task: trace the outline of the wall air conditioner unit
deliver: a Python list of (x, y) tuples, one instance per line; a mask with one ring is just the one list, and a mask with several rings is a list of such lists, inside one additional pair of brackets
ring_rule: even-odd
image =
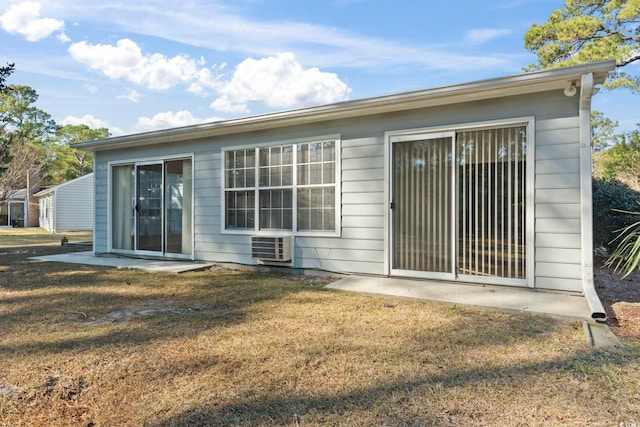
[(292, 236), (273, 237), (253, 236), (251, 238), (251, 243), (252, 257), (261, 261), (274, 262), (290, 262), (292, 259)]

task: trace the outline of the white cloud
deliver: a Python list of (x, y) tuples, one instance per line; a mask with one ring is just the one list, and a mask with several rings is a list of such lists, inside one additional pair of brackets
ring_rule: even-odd
[[(180, 2), (179, 13), (162, 0), (147, 0), (143, 2), (132, 2), (128, 0), (110, 0), (101, 9), (100, 18), (109, 24), (111, 28), (131, 33), (157, 37), (220, 52), (230, 52), (253, 57), (265, 57), (277, 52), (295, 52), (299, 61), (304, 64), (313, 64), (321, 68), (347, 67), (354, 68), (391, 68), (401, 66), (419, 67), (427, 69), (460, 71), (461, 70), (495, 68), (502, 70), (509, 68), (520, 70), (522, 58), (484, 52), (480, 55), (472, 50), (462, 51), (454, 39), (447, 45), (400, 41), (387, 38), (375, 37), (340, 27), (298, 21), (273, 19), (260, 20), (243, 15), (244, 9), (229, 2), (210, 1)], [(85, 0), (65, 0), (65, 7), (60, 7), (59, 12), (71, 17), (85, 16), (89, 19), (93, 9), (84, 7)]]
[(206, 118), (203, 119), (194, 117), (189, 111), (179, 111), (175, 113), (170, 111), (156, 114), (152, 118), (146, 117), (140, 117), (135, 127), (137, 131), (148, 131), (186, 126), (209, 122), (217, 121), (222, 119), (216, 117)]
[(93, 129), (102, 128), (108, 128), (112, 136), (116, 136), (124, 134), (124, 131), (116, 127), (110, 127), (108, 122), (102, 120), (97, 118), (90, 114), (87, 114), (82, 117), (68, 116), (59, 122), (59, 124), (64, 125), (75, 125), (73, 126), (83, 125), (83, 124)]
[[(304, 64), (313, 64), (321, 69), (342, 67), (383, 70), (399, 67), (418, 67), (422, 70), (460, 71), (495, 69), (503, 73), (507, 70), (520, 71), (523, 61), (530, 61), (519, 54), (508, 55), (490, 52), (477, 52), (475, 45), (467, 40), (454, 37), (446, 44), (436, 44), (425, 41), (408, 42), (406, 38), (396, 40), (391, 38), (375, 37), (343, 27), (333, 26), (293, 20), (271, 19), (260, 19), (246, 15), (246, 2), (200, 1), (186, 1), (147, 0), (143, 1), (117, 0), (96, 3), (85, 0), (48, 0), (47, 9), (70, 22), (99, 22), (101, 28), (108, 28), (113, 33), (126, 33), (154, 37), (200, 48), (257, 58), (269, 56), (277, 52), (295, 52), (298, 60)], [(532, 3), (542, 0), (506, 0), (515, 2)], [(335, 0), (349, 3), (357, 0)]]
[(333, 73), (323, 72), (316, 68), (304, 69), (301, 64), (296, 61), (293, 53), (288, 52), (257, 60), (249, 58), (245, 60), (236, 67), (233, 77), (218, 92), (222, 95), (212, 103), (211, 107), (217, 110), (227, 112), (248, 112), (247, 103), (262, 102), (271, 107), (297, 107), (324, 104), (346, 100), (351, 89)]
[[(40, 18), (40, 11), (41, 7), (40, 3), (34, 2), (24, 2), (10, 7), (4, 14), (0, 15), (0, 25), (6, 32), (25, 36), (26, 40), (33, 42), (49, 37), (53, 33), (57, 31), (62, 31), (64, 27), (64, 22), (51, 18)], [(62, 33), (57, 36), (62, 41), (68, 40), (67, 36)]]
[(180, 55), (170, 58), (158, 53), (150, 54), (143, 54), (139, 46), (130, 39), (121, 39), (115, 45), (103, 44), (92, 45), (84, 41), (72, 44), (68, 50), (74, 60), (102, 73), (113, 80), (120, 79), (146, 86), (151, 89), (160, 90), (169, 89), (179, 84), (191, 84), (190, 89), (194, 92), (201, 92), (206, 88), (215, 87), (215, 79), (210, 71), (203, 67), (204, 59), (196, 60), (185, 55)]
[(243, 113), (241, 114), (249, 113), (250, 111), (247, 105), (243, 103), (230, 100), (228, 95), (218, 98), (211, 103), (210, 107), (215, 110), (228, 113)]
[(486, 42), (512, 33), (512, 31), (508, 29), (501, 29), (486, 28), (482, 29), (473, 30), (467, 33), (466, 37), (467, 41), (475, 45), (484, 43)]
[(128, 93), (120, 95), (117, 96), (117, 99), (126, 99), (132, 102), (137, 103), (139, 100), (141, 96), (136, 90), (130, 90)]
[(56, 36), (61, 42), (66, 43), (72, 42), (71, 41), (71, 40), (65, 33), (61, 32)]

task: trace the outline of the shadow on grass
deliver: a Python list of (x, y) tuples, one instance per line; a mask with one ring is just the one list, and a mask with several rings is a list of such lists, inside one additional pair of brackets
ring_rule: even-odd
[[(441, 373), (430, 375), (418, 375), (411, 380), (393, 382), (345, 393), (312, 397), (297, 395), (281, 395), (252, 399), (226, 405), (204, 404), (202, 408), (183, 408), (182, 412), (160, 421), (144, 424), (155, 427), (183, 426), (298, 425), (349, 425), (349, 419), (365, 419), (368, 425), (417, 426), (430, 425), (459, 425), (455, 420), (455, 411), (448, 412), (444, 407), (439, 411), (431, 409), (431, 413), (424, 408), (408, 407), (404, 404), (416, 397), (427, 400), (437, 399), (450, 390), (472, 386), (485, 386), (504, 387), (514, 383), (528, 382), (543, 373), (555, 373), (566, 376), (567, 372), (589, 366), (602, 368), (626, 364), (625, 358), (619, 354), (579, 352), (562, 360), (505, 367), (450, 370), (443, 368)], [(576, 403), (586, 409), (592, 404), (586, 399)], [(476, 422), (486, 425), (476, 418)], [(362, 425), (356, 422), (352, 425)]]
[[(29, 260), (32, 256), (69, 252), (67, 248), (37, 247), (17, 247), (0, 250), (0, 264), (5, 266), (0, 273), (1, 316), (0, 357), (14, 357), (21, 354), (31, 354), (72, 351), (84, 348), (118, 345), (141, 345), (153, 340), (195, 336), (205, 330), (226, 327), (244, 321), (246, 306), (269, 300), (279, 299), (286, 295), (311, 289), (294, 281), (280, 281), (278, 275), (228, 271), (215, 272), (205, 271), (180, 274), (150, 273), (142, 271)], [(59, 337), (54, 340), (37, 339), (48, 334)], [(25, 340), (22, 330), (37, 338)]]
[(38, 228), (0, 228), (0, 248), (6, 249), (16, 247), (31, 245), (35, 245), (60, 246), (64, 237), (71, 242), (91, 242), (93, 237), (92, 232), (88, 231), (62, 232), (58, 234), (53, 234)]
[[(152, 426), (295, 425), (294, 414), (299, 416), (300, 425), (345, 425), (354, 413), (367, 414), (365, 425), (438, 425), (457, 424), (443, 413), (421, 405), (462, 387), (505, 387), (535, 381), (538, 375), (553, 373), (588, 378), (591, 370), (627, 364), (628, 356), (582, 350), (574, 343), (566, 355), (540, 361), (527, 358), (526, 345), (540, 345), (550, 333), (557, 339), (558, 321), (497, 313), (484, 315), (478, 310), (440, 308), (438, 318), (424, 317), (429, 322), (413, 323), (399, 311), (404, 304), (389, 305), (381, 298), (341, 294), (333, 298), (318, 285), (263, 274), (208, 271), (174, 275), (46, 263), (33, 275), (33, 262), (23, 259), (30, 254), (19, 253), (7, 264), (10, 281), (0, 275), (0, 294), (9, 297), (2, 300), (0, 359), (43, 356), (46, 361), (52, 354), (89, 352), (107, 360), (123, 353), (104, 351), (111, 347), (126, 348), (125, 353), (142, 355), (156, 343), (177, 338), (177, 346), (188, 340), (186, 357), (156, 357), (151, 371), (141, 365), (140, 372), (167, 378), (148, 378), (152, 385), (162, 384), (162, 396), (171, 395), (173, 399), (143, 421)], [(354, 384), (345, 383), (330, 392), (313, 370), (331, 369), (330, 375), (352, 374), (360, 379)], [(131, 316), (127, 321), (99, 322), (113, 312), (122, 312), (133, 307), (158, 309), (150, 316)], [(521, 347), (516, 356), (485, 362), (467, 356), (479, 352), (491, 356), (494, 348)], [(296, 317), (304, 332), (298, 336), (273, 330)], [(224, 401), (210, 392), (212, 379), (223, 387), (238, 388)], [(169, 406), (199, 389), (203, 392), (191, 403), (170, 410)], [(305, 384), (308, 395), (281, 382), (288, 377)], [(224, 348), (218, 346), (227, 327), (234, 345)], [(190, 382), (187, 389), (173, 384), (173, 378)], [(287, 306), (256, 304), (283, 299)], [(324, 308), (340, 311), (340, 316), (329, 317)], [(359, 339), (367, 327), (373, 340)], [(573, 399), (586, 408), (591, 399)], [(386, 330), (379, 324), (385, 321), (396, 322)], [(396, 364), (407, 368), (399, 374), (392, 369)], [(36, 338), (22, 341), (23, 330)], [(366, 361), (371, 375), (359, 371)], [(270, 370), (260, 368), (277, 357)], [(404, 312), (420, 316), (419, 307)], [(244, 331), (231, 326), (248, 323)], [(315, 306), (311, 315), (304, 310)], [(74, 281), (65, 281), (65, 274)], [(476, 398), (482, 394), (470, 392)]]

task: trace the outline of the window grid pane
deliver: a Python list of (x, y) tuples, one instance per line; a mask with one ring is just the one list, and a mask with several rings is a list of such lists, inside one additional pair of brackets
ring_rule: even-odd
[(320, 231), (335, 230), (335, 189), (332, 187), (314, 187), (310, 188), (298, 188), (298, 231), (308, 231), (315, 230)]
[(235, 150), (225, 152), (225, 163), (226, 167), (225, 176), (225, 186), (227, 189), (234, 188), (247, 188), (254, 187), (255, 183), (255, 150)]
[(260, 161), (259, 168), (260, 172), (259, 187), (276, 187), (289, 186), (293, 185), (293, 145), (280, 146), (261, 148), (259, 157)]
[(292, 214), (293, 210), (292, 201), (292, 189), (275, 189), (273, 190), (260, 190), (260, 195), (259, 199), (260, 207), (260, 229), (273, 229), (292, 230)]
[(226, 229), (250, 229), (255, 228), (255, 191), (226, 191)]

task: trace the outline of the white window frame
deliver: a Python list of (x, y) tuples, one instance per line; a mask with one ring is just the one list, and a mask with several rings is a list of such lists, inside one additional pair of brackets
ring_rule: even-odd
[[(338, 133), (311, 137), (269, 141), (261, 143), (229, 146), (222, 148), (221, 159), (221, 191), (220, 195), (221, 201), (221, 234), (250, 235), (289, 236), (312, 237), (316, 236), (327, 237), (340, 237), (341, 232), (341, 137)], [(335, 225), (334, 230), (297, 230), (298, 225), (297, 210), (298, 212), (297, 188), (312, 188), (314, 185), (298, 185), (298, 156), (297, 152), (298, 144), (321, 142), (329, 140), (335, 142), (335, 197), (334, 203)], [(255, 206), (254, 210), (255, 218), (254, 228), (234, 229), (226, 229), (226, 151), (256, 149), (256, 159), (255, 166), (256, 170), (254, 187), (248, 187), (246, 191), (255, 191)], [(285, 146), (293, 145), (293, 182), (292, 186), (272, 187), (259, 187), (259, 149), (271, 147)], [(259, 229), (260, 223), (259, 194), (261, 189), (266, 190), (277, 188), (292, 188), (292, 230), (272, 229)], [(327, 187), (327, 185), (317, 185), (314, 187)]]
[[(526, 198), (525, 239), (527, 250), (526, 254), (525, 279), (513, 279), (497, 277), (468, 276), (460, 277), (456, 274), (453, 280), (467, 281), (471, 280), (476, 283), (534, 287), (535, 279), (535, 140), (535, 116), (525, 116), (498, 120), (464, 123), (442, 126), (398, 130), (385, 132), (384, 140), (385, 160), (385, 192), (384, 196), (385, 206), (390, 207), (393, 181), (392, 177), (393, 165), (393, 143), (405, 140), (412, 140), (421, 135), (430, 135), (454, 133), (453, 143), (455, 149), (455, 135), (460, 132), (473, 130), (494, 129), (502, 127), (525, 126), (527, 139), (526, 160)], [(423, 274), (419, 272), (399, 272), (391, 269), (391, 258), (393, 254), (393, 233), (392, 214), (390, 209), (385, 209), (385, 243), (384, 270), (386, 275), (406, 275), (419, 278), (428, 278), (429, 274)], [(453, 232), (457, 233), (458, 229), (454, 228)]]

